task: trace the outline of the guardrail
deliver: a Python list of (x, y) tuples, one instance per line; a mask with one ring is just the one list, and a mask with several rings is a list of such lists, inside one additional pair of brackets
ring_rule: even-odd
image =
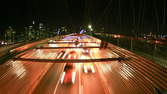
[(124, 48), (133, 52), (150, 60), (151, 60), (160, 65), (163, 67), (167, 68), (167, 45), (165, 44), (151, 43), (149, 42), (150, 40), (145, 41), (141, 40), (136, 40), (128, 38), (115, 38), (111, 36), (106, 36), (108, 35), (103, 34), (103, 37), (102, 35), (98, 35), (94, 36), (97, 37), (102, 40), (106, 40), (106, 41), (118, 46)]
[[(27, 42), (20, 45), (18, 45), (9, 49), (8, 49), (5, 51), (4, 52), (3, 56), (0, 57), (0, 64), (3, 64), (4, 63), (13, 57), (18, 55), (31, 49), (37, 48), (35, 47), (44, 43), (47, 43), (48, 39), (53, 39), (51, 38), (46, 38), (46, 39), (35, 41)], [(21, 48), (21, 50), (18, 49)], [(55, 38), (54, 36), (53, 38)], [(28, 45), (30, 46), (27, 46)]]
[[(75, 44), (77, 42), (48, 42), (48, 44), (65, 44), (66, 43), (71, 44)], [(101, 44), (98, 42), (79, 42), (78, 40), (78, 43), (96, 43)]]
[(99, 46), (87, 46), (85, 47), (36, 47), (36, 49), (70, 49), (79, 48), (77, 49), (86, 48), (102, 48)]
[(113, 61), (120, 61), (118, 62), (128, 60), (131, 58), (120, 57), (116, 58), (106, 58), (92, 59), (40, 59), (26, 58), (15, 57), (15, 58), (12, 59), (15, 60), (28, 61), (39, 62), (43, 62), (47, 63), (45, 62), (50, 63), (83, 63), (84, 62), (89, 63), (92, 62), (90, 63), (94, 62), (98, 62)]

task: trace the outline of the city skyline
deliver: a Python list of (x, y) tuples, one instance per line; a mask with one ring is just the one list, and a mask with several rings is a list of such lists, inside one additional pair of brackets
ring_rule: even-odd
[(89, 24), (93, 24), (96, 29), (100, 30), (100, 28), (105, 28), (105, 31), (109, 33), (118, 32), (126, 32), (131, 33), (132, 31), (143, 32), (163, 32), (167, 29), (165, 28), (166, 24), (166, 10), (165, 6), (166, 6), (165, 0), (157, 1), (159, 0), (154, 0), (150, 2), (149, 1), (141, 0), (109, 0), (97, 1), (91, 0), (93, 1), (85, 0), (61, 0), (57, 1), (53, 0), (44, 1), (38, 0), (35, 1), (31, 0), (27, 0), (21, 1), (17, 0), (13, 1), (7, 0), (3, 2), (2, 2), (0, 20), (1, 20), (0, 25), (0, 29), (1, 31), (5, 29), (9, 26), (11, 26), (17, 29), (17, 31), (22, 32), (20, 31), (24, 29), (24, 27), (31, 24), (33, 20), (39, 23), (41, 22), (47, 24), (51, 27), (62, 26), (60, 25), (65, 25), (73, 27), (87, 26)]

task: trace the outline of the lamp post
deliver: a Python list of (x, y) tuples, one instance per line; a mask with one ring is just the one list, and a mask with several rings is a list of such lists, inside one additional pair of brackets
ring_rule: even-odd
[(93, 31), (92, 25), (88, 25), (89, 30), (92, 31)]
[(88, 28), (91, 29), (93, 27), (90, 25), (88, 25)]

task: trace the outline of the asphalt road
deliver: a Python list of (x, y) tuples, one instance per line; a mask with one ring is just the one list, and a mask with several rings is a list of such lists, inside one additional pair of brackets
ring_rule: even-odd
[[(96, 73), (89, 72), (91, 73), (85, 73), (83, 67), (85, 63), (82, 62), (75, 64), (76, 76), (74, 84), (68, 84), (60, 82), (66, 63), (33, 62), (27, 61), (21, 61), (17, 60), (17, 61), (10, 60), (4, 64), (0, 65), (0, 94), (131, 94), (129, 93), (138, 94), (155, 94), (159, 89), (159, 91), (167, 89), (167, 74), (167, 70), (150, 61), (128, 51), (110, 44), (108, 49), (104, 49), (94, 48), (89, 49), (89, 53), (86, 54), (82, 52), (85, 49), (34, 49), (29, 51), (23, 55), (21, 55), (22, 58), (47, 59), (58, 59), (62, 58), (62, 59), (66, 58), (70, 59), (99, 58), (110, 58), (115, 57), (122, 56), (130, 58), (131, 60), (118, 62), (119, 61), (93, 63), (93, 67)], [(68, 47), (72, 47), (76, 45), (71, 44), (65, 43), (67, 44), (46, 44), (42, 46), (49, 47), (61, 47), (59, 46)], [(89, 37), (78, 41), (89, 42), (93, 41), (98, 42), (100, 41), (91, 37)], [(99, 44), (93, 43), (86, 43), (82, 46), (99, 46)], [(67, 39), (72, 41), (76, 39)], [(19, 51), (23, 48), (18, 48)], [(71, 53), (73, 51), (76, 53)]]

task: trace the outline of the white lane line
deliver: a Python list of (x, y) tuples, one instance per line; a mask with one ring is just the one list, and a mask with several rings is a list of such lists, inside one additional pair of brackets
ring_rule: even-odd
[(91, 58), (93, 58), (92, 51), (90, 49), (90, 54)]
[(64, 71), (61, 77), (60, 75), (61, 79), (61, 84), (62, 84), (66, 73)]
[(67, 55), (66, 59), (70, 58), (69, 57), (69, 55)]
[[(98, 71), (98, 73), (101, 79), (100, 80), (102, 84), (103, 82), (102, 86), (104, 90), (105, 94), (112, 94), (109, 88), (108, 87), (107, 81), (106, 80), (100, 68), (100, 64), (95, 64), (96, 67)], [(105, 89), (105, 87), (106, 87), (106, 88)]]
[(83, 91), (83, 85), (82, 85), (78, 88), (80, 88), (79, 94), (84, 94)]
[(72, 83), (74, 84), (75, 83), (76, 73), (77, 72), (73, 72), (72, 75)]
[(65, 58), (66, 54), (67, 55), (66, 51), (62, 58)]
[[(53, 94), (56, 94), (57, 89), (59, 84), (61, 80), (62, 75), (63, 77), (64, 72), (63, 71), (65, 67), (66, 63), (65, 62), (62, 68), (61, 75), (59, 77), (58, 81), (54, 90)], [(64, 58), (63, 57), (63, 59), (64, 59)]]
[(84, 64), (84, 72), (87, 73), (88, 73), (87, 68), (86, 64), (85, 66)]
[(76, 59), (76, 55), (74, 55), (74, 59)]
[(56, 94), (57, 89), (59, 84), (61, 80), (61, 78), (63, 75), (63, 71), (66, 64), (64, 64), (62, 70), (63, 68), (61, 75), (59, 77), (58, 81), (54, 90), (53, 94)]
[(79, 94), (83, 94), (83, 86), (81, 82), (81, 64), (79, 64)]
[(78, 74), (79, 80), (79, 94), (81, 94), (80, 85), (81, 84), (80, 77), (80, 63), (78, 67), (79, 67), (79, 76)]
[(57, 56), (58, 60), (63, 53), (62, 52)]
[(72, 58), (71, 57), (71, 55), (69, 53), (68, 59)]
[(93, 73), (95, 73), (95, 70), (93, 65), (90, 66)]

